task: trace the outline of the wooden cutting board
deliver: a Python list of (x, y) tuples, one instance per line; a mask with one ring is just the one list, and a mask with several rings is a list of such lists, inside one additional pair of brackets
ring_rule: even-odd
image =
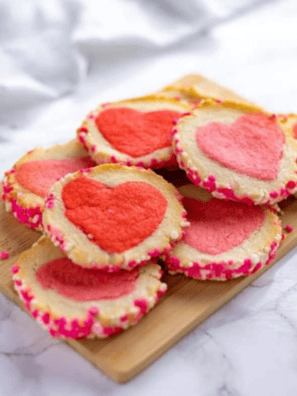
[[(168, 284), (168, 291), (161, 299), (158, 305), (135, 326), (120, 334), (109, 339), (99, 340), (67, 341), (67, 343), (97, 367), (117, 382), (124, 382), (131, 379), (199, 324), (225, 304), (270, 267), (273, 263), (252, 276), (226, 282), (197, 281), (189, 279), (181, 275), (165, 275), (163, 280)], [(0, 291), (22, 308), (24, 308), (14, 289), (11, 277), (10, 267), (16, 261), (19, 254), (30, 247), (39, 238), (40, 234), (27, 228), (14, 219), (12, 215), (5, 212), (4, 203), (0, 202), (0, 250), (8, 250), (10, 254), (10, 259), (1, 261), (0, 272)], [(297, 200), (291, 198), (282, 203), (284, 210), (282, 217), (283, 225), (289, 224), (295, 228), (282, 243), (274, 263), (297, 245)]]
[[(67, 341), (68, 344), (101, 370), (117, 382), (125, 382), (131, 379), (151, 363), (208, 317), (224, 305), (277, 261), (297, 245), (297, 200), (290, 198), (281, 204), (284, 211), (282, 217), (283, 225), (289, 224), (295, 228), (282, 243), (276, 258), (271, 264), (252, 276), (226, 282), (199, 281), (187, 278), (182, 275), (165, 275), (163, 280), (168, 284), (168, 291), (160, 300), (157, 306), (136, 325), (128, 330), (109, 339), (99, 340)], [(5, 213), (4, 204), (0, 201), (0, 250), (8, 250), (10, 254), (10, 259), (1, 261), (0, 272), (0, 291), (23, 309), (22, 303), (14, 290), (11, 275), (10, 268), (16, 261), (19, 254), (30, 247), (39, 238), (40, 234), (27, 228), (14, 219), (13, 215)], [(232, 92), (199, 75), (189, 75), (177, 82), (185, 88), (188, 82), (195, 83), (199, 90), (199, 84), (209, 85), (210, 89), (215, 88), (219, 91), (220, 97), (224, 97), (224, 91), (229, 97)], [(168, 173), (171, 179), (179, 180), (183, 185), (184, 177), (180, 170), (175, 173)], [(179, 89), (179, 85), (172, 88)]]

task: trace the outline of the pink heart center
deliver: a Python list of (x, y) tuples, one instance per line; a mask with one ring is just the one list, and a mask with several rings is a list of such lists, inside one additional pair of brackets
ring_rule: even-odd
[(168, 203), (165, 197), (156, 188), (149, 184), (144, 182), (126, 182), (111, 188), (93, 179), (85, 177), (80, 177), (70, 182), (62, 188), (62, 198), (66, 209), (65, 214), (68, 219), (88, 236), (91, 235), (90, 239), (97, 244), (104, 250), (111, 253), (120, 253), (137, 245), (152, 234), (157, 228), (162, 221), (166, 212)]
[(284, 138), (282, 130), (274, 118), (261, 114), (245, 114), (239, 117), (234, 123), (229, 126), (221, 123), (212, 122), (196, 130), (196, 140), (199, 147), (208, 157), (224, 166), (237, 172), (243, 174), (263, 180), (273, 180), (277, 178), (283, 150)]
[(74, 172), (81, 169), (92, 167), (96, 165), (89, 157), (83, 157), (67, 160), (55, 160), (51, 159), (31, 161), (23, 164), (19, 167), (15, 176), (18, 183), (27, 190), (43, 198), (45, 198), (52, 185), (60, 178), (65, 176), (66, 174)]
[(176, 111), (165, 110), (155, 111), (144, 113), (134, 109), (128, 108), (111, 108), (100, 112), (95, 121), (98, 128), (104, 137), (113, 147), (119, 151), (129, 155), (134, 158), (150, 154), (156, 150), (171, 146), (171, 135), (173, 126), (172, 121), (182, 115)]
[(253, 232), (261, 227), (264, 221), (265, 217), (264, 213), (261, 207), (257, 206), (251, 206), (231, 201), (220, 200), (214, 198), (206, 202), (201, 201), (189, 198), (183, 198), (183, 204), (187, 212), (187, 217), (191, 224), (186, 230), (184, 242), (201, 252), (208, 254), (215, 255), (225, 252), (243, 243)]
[(113, 299), (121, 297), (130, 293), (135, 289), (135, 284), (140, 271), (136, 268), (131, 271), (121, 270), (117, 272), (110, 273), (95, 269), (87, 269), (75, 264), (67, 258), (60, 258), (49, 262), (39, 267), (36, 273), (36, 277), (38, 281), (44, 289), (54, 289), (59, 293), (68, 298), (78, 301), (86, 301), (108, 299)]

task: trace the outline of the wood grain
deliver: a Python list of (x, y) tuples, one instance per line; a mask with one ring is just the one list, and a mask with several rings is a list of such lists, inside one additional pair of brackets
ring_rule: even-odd
[[(182, 275), (165, 275), (164, 280), (168, 285), (168, 291), (161, 299), (158, 305), (134, 327), (109, 339), (101, 340), (67, 341), (68, 344), (114, 380), (118, 382), (125, 382), (131, 379), (166, 351), (208, 317), (229, 301), (264, 272), (272, 265), (297, 245), (297, 200), (290, 198), (281, 204), (284, 209), (282, 220), (284, 225), (289, 224), (294, 227), (294, 231), (283, 241), (275, 260), (256, 274), (252, 276), (226, 282), (200, 281), (188, 279)], [(5, 212), (4, 203), (0, 202), (0, 250), (8, 250), (10, 254), (10, 259), (1, 262), (0, 273), (0, 291), (18, 305), (23, 308), (22, 304), (14, 290), (11, 278), (10, 268), (16, 261), (19, 254), (30, 247), (39, 238), (40, 234), (27, 228), (14, 219), (12, 215)], [(181, 170), (174, 174), (178, 184), (183, 184), (185, 178)], [(187, 81), (187, 76), (182, 81)]]

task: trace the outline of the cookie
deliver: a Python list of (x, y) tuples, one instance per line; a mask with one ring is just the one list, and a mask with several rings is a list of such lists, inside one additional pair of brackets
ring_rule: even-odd
[(279, 121), (281, 125), (287, 129), (289, 133), (291, 133), (295, 140), (296, 138), (297, 140), (297, 115), (292, 113), (290, 114), (279, 114), (277, 115), (278, 123)]
[(14, 164), (13, 168), (5, 173), (3, 184), (3, 193), (2, 197), (5, 202), (6, 211), (13, 213), (18, 220), (33, 229), (42, 231), (42, 214), (44, 207), (45, 198), (52, 185), (60, 178), (64, 176), (68, 173), (74, 172), (82, 168), (88, 168), (95, 165), (94, 161), (90, 158), (80, 143), (75, 138), (67, 143), (55, 145), (48, 148), (38, 147), (30, 151)]
[(166, 256), (166, 265), (170, 273), (182, 273), (189, 277), (201, 280), (227, 280), (241, 276), (245, 276), (253, 274), (260, 270), (263, 266), (269, 264), (275, 255), (282, 238), (282, 230), (279, 218), (270, 208), (257, 205), (248, 205), (238, 202), (223, 200), (215, 198), (202, 189), (191, 186), (185, 186), (179, 190), (185, 195), (182, 201), (187, 212), (187, 216), (190, 226), (186, 229), (184, 238)]
[(162, 273), (160, 265), (150, 263), (140, 268), (136, 268), (132, 271), (121, 270), (115, 273), (108, 273), (92, 269), (86, 269), (74, 264), (47, 238), (43, 236), (28, 250), (19, 256), (17, 263), (12, 267), (14, 285), (28, 312), (54, 337), (77, 339), (82, 338), (107, 337), (120, 332), (137, 323), (156, 303), (167, 288), (166, 284), (160, 281)]
[(229, 199), (250, 204), (272, 204), (280, 201), (297, 190), (297, 166), (296, 162), (297, 154), (297, 143), (284, 125), (280, 123), (276, 116), (261, 111), (256, 107), (228, 101), (221, 103), (208, 100), (200, 104), (192, 114), (181, 119), (174, 130), (173, 145), (180, 167), (186, 171), (188, 177), (197, 186), (202, 186), (218, 198)]
[(224, 87), (205, 77), (201, 75), (197, 74), (191, 74), (184, 77), (165, 87), (162, 91), (166, 92), (169, 94), (174, 92), (174, 95), (178, 96), (179, 95), (186, 100), (187, 100), (195, 106), (200, 103), (200, 100), (210, 98), (216, 100), (229, 100), (238, 102), (243, 103), (253, 104), (252, 102), (244, 98), (228, 88)]
[(116, 164), (104, 164), (83, 172), (77, 172), (67, 176), (56, 183), (48, 197), (43, 216), (44, 227), (47, 234), (58, 247), (75, 263), (88, 268), (97, 268), (113, 271), (123, 268), (130, 270), (136, 266), (145, 264), (151, 257), (158, 256), (169, 248), (182, 237), (183, 227), (187, 225), (184, 210), (178, 199), (178, 194), (174, 187), (160, 176), (149, 170), (141, 168), (123, 166)]
[(144, 97), (133, 99), (102, 105), (89, 114), (77, 131), (79, 139), (96, 163), (119, 163), (129, 165), (135, 165), (147, 168), (155, 168), (164, 166), (170, 164), (175, 161), (175, 157), (172, 151), (171, 144), (171, 137), (174, 120), (191, 110), (191, 106), (187, 102), (179, 100), (162, 95), (152, 95)]

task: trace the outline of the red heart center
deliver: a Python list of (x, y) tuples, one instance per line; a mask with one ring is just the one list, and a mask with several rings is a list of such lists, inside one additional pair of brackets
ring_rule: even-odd
[(23, 164), (19, 167), (15, 176), (17, 181), (22, 187), (43, 198), (45, 198), (49, 190), (56, 181), (67, 174), (82, 169), (95, 166), (96, 164), (88, 157), (83, 157), (66, 160), (57, 160), (51, 159), (31, 161)]
[(149, 154), (156, 150), (171, 146), (171, 135), (173, 126), (172, 121), (182, 115), (176, 111), (165, 110), (155, 111), (144, 113), (134, 109), (128, 108), (111, 108), (100, 112), (95, 121), (98, 128), (106, 140), (117, 150), (135, 158)]
[(231, 201), (220, 200), (214, 198), (206, 202), (201, 201), (189, 198), (183, 198), (183, 204), (187, 212), (187, 217), (191, 224), (186, 230), (186, 234), (184, 240), (185, 243), (206, 254), (216, 255), (229, 250), (239, 245), (247, 239), (253, 232), (261, 227), (265, 218), (264, 213), (262, 208), (258, 206), (251, 206)]
[(111, 253), (120, 253), (137, 245), (152, 234), (157, 228), (162, 221), (167, 209), (167, 200), (156, 188), (149, 184), (144, 182), (126, 182), (111, 188), (96, 180), (85, 177), (80, 177), (70, 182), (62, 188), (62, 198), (66, 209), (65, 214), (67, 218), (87, 235), (91, 235), (90, 239), (101, 247), (102, 249)]
[(229, 126), (221, 123), (212, 122), (196, 130), (196, 140), (199, 147), (208, 157), (231, 169), (243, 174), (263, 180), (273, 180), (277, 178), (283, 150), (284, 138), (282, 129), (277, 123), (274, 118), (258, 113), (253, 114), (245, 114), (239, 117), (234, 123)]

